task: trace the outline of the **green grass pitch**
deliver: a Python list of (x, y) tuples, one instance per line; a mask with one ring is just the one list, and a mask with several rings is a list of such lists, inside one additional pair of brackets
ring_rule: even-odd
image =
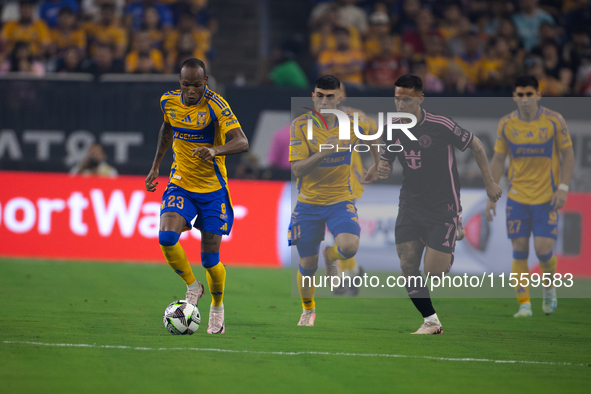
[[(534, 315), (531, 319), (513, 319), (518, 304), (512, 299), (434, 299), (434, 305), (443, 323), (444, 334), (437, 336), (410, 336), (423, 321), (408, 299), (318, 299), (316, 327), (296, 327), (301, 311), (300, 301), (290, 297), (290, 270), (227, 268), (226, 299), (226, 335), (206, 335), (210, 297), (207, 293), (200, 303), (202, 326), (193, 336), (172, 336), (163, 327), (162, 314), (167, 304), (184, 296), (184, 283), (165, 265), (120, 264), (15, 260), (0, 260), (0, 393), (160, 393), (169, 392), (210, 393), (435, 393), (587, 393), (591, 384), (591, 299), (560, 299), (556, 313), (550, 317), (541, 313), (541, 299), (533, 299)], [(198, 277), (205, 282), (204, 270), (198, 266), (195, 270)], [(55, 346), (58, 344), (85, 344), (90, 346)], [(500, 361), (526, 361), (531, 363), (513, 363)]]

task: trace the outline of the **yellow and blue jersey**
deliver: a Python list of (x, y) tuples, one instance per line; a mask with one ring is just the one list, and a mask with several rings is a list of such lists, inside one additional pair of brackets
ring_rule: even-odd
[[(359, 142), (353, 130), (353, 113), (348, 113), (351, 125), (350, 132), (350, 140), (339, 140), (339, 151), (333, 153), (327, 157), (309, 174), (297, 179), (297, 186), (299, 191), (298, 202), (320, 205), (328, 205), (353, 199), (353, 193), (351, 175), (352, 154), (354, 146)], [(290, 137), (290, 161), (295, 161), (305, 159), (319, 152), (319, 146), (324, 143), (328, 137), (339, 134), (338, 120), (329, 128), (316, 124), (313, 119), (313, 140), (307, 140), (307, 126), (308, 120), (313, 118), (308, 114), (304, 114), (295, 119), (291, 124)], [(368, 134), (370, 126), (364, 117), (359, 116), (358, 125), (361, 134)]]
[(520, 116), (518, 110), (514, 111), (501, 119), (498, 129), (496, 142), (494, 150), (503, 154), (510, 153), (509, 180), (509, 189), (508, 198), (524, 204), (542, 204), (550, 201), (560, 182), (560, 162), (559, 151), (572, 145), (572, 143), (565, 120), (560, 114), (540, 106), (535, 118), (530, 122), (524, 121)]
[(169, 91), (161, 97), (160, 103), (164, 116), (164, 121), (171, 125), (174, 133), (173, 146), (173, 161), (169, 182), (191, 192), (204, 193), (210, 193), (225, 187), (227, 183), (227, 172), (225, 164), (225, 156), (217, 156), (208, 162), (192, 156), (192, 149), (202, 146), (211, 147), (224, 145), (226, 141), (226, 134), (229, 130), (241, 127), (227, 102), (220, 96), (206, 87), (205, 91), (201, 99), (195, 105), (184, 105), (181, 90)]

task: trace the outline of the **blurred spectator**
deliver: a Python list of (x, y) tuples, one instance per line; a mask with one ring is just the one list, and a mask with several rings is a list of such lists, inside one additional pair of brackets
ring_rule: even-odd
[(404, 33), (403, 38), (403, 42), (412, 44), (414, 54), (423, 54), (425, 51), (425, 40), (430, 35), (439, 34), (434, 24), (434, 19), (431, 11), (425, 8), (420, 11), (415, 21), (416, 27), (415, 29), (407, 29)]
[(333, 3), (325, 2), (319, 4), (312, 10), (311, 19), (311, 26), (314, 27), (324, 24), (323, 20), (325, 11), (331, 8), (337, 12), (339, 19), (345, 27), (354, 27), (361, 35), (365, 35), (368, 30), (368, 21), (367, 16), (364, 10), (356, 6), (357, 0), (335, 0)]
[(487, 16), (487, 24), (483, 31), (490, 37), (492, 37), (497, 34), (498, 30), (500, 27), (501, 21), (507, 19), (514, 11), (514, 6), (512, 2), (508, 0), (498, 0), (496, 1), (489, 2), (489, 8)]
[(539, 90), (543, 96), (561, 96), (566, 93), (567, 87), (561, 84), (559, 80), (549, 75), (545, 72), (543, 60), (536, 56), (531, 56), (526, 59), (525, 63), (527, 68), (527, 74), (534, 76), (538, 80), (539, 86)]
[(326, 50), (321, 53), (319, 57), (318, 64), (319, 75), (325, 75), (329, 74), (334, 76), (341, 80), (341, 82), (359, 85), (363, 84), (363, 72), (365, 64), (365, 60), (361, 51), (350, 47), (350, 34), (348, 29), (343, 27), (337, 27), (334, 31), (337, 47), (333, 50)]
[(133, 72), (137, 74), (156, 74), (161, 72), (156, 68), (153, 58), (149, 53), (140, 52), (138, 56), (137, 62), (137, 66)]
[(177, 26), (174, 30), (169, 31), (166, 36), (164, 47), (167, 52), (169, 53), (173, 52), (179, 43), (181, 35), (186, 34), (190, 34), (195, 44), (195, 50), (199, 56), (194, 56), (204, 61), (211, 47), (211, 33), (206, 29), (196, 24), (196, 20), (194, 15), (189, 13), (185, 13), (180, 15)]
[(103, 3), (100, 8), (100, 18), (98, 22), (89, 22), (85, 24), (85, 29), (90, 46), (90, 54), (94, 56), (95, 48), (98, 44), (112, 46), (114, 50), (114, 56), (119, 59), (124, 57), (127, 47), (127, 33), (120, 25), (115, 13), (115, 4), (110, 0)]
[(462, 17), (459, 21), (458, 26), (458, 34), (450, 39), (446, 42), (447, 49), (451, 58), (458, 56), (465, 52), (465, 42), (464, 38), (474, 29), (471, 24), (470, 20), (466, 17)]
[(392, 23), (397, 33), (403, 34), (406, 30), (415, 28), (417, 19), (421, 10), (421, 4), (420, 0), (403, 0), (402, 5), (402, 9), (400, 13), (394, 15), (392, 19)]
[(565, 60), (569, 65), (574, 74), (580, 67), (583, 56), (583, 54), (589, 52), (591, 46), (591, 42), (587, 30), (584, 26), (579, 26), (574, 28), (572, 34), (572, 41), (568, 42), (563, 49), (564, 57)]
[(75, 175), (93, 175), (113, 177), (118, 175), (117, 169), (110, 165), (106, 161), (107, 157), (101, 144), (97, 143), (91, 145), (84, 159), (70, 170), (70, 174)]
[[(322, 51), (329, 50), (334, 50), (337, 46), (335, 34), (335, 29), (339, 27), (344, 27), (344, 25), (340, 19), (336, 9), (330, 7), (322, 14), (322, 18), (318, 19), (315, 27), (310, 37), (310, 52), (313, 57), (317, 58)], [(349, 32), (349, 45), (351, 48), (361, 50), (362, 48), (362, 43), (360, 35), (358, 31), (355, 27), (351, 26), (347, 28)]]
[(56, 68), (56, 72), (69, 73), (73, 73), (82, 72), (82, 60), (83, 58), (81, 52), (75, 47), (70, 47), (63, 50), (62, 54), (60, 58), (57, 62)]
[(463, 70), (470, 83), (477, 86), (480, 82), (481, 76), (483, 72), (483, 68), (484, 56), (480, 49), (480, 43), (477, 31), (473, 30), (471, 32), (463, 37), (465, 51), (460, 56), (456, 56), (454, 60)]
[(33, 0), (22, 0), (20, 3), (18, 20), (6, 22), (2, 28), (0, 35), (6, 46), (6, 51), (11, 52), (16, 42), (27, 42), (30, 46), (30, 51), (33, 56), (43, 57), (50, 42), (49, 30), (45, 22), (39, 19), (34, 19), (33, 12)]
[(554, 24), (554, 20), (550, 14), (538, 7), (538, 0), (519, 0), (519, 6), (520, 12), (513, 14), (512, 19), (515, 24), (517, 31), (517, 33), (525, 49), (529, 51), (535, 47), (539, 40), (539, 29), (543, 22)]
[[(383, 12), (374, 12), (369, 16), (370, 23), (370, 27), (368, 36), (364, 44), (364, 52), (367, 59), (372, 59), (381, 55), (382, 45), (381, 40), (383, 37), (390, 36), (390, 22), (387, 14)], [(401, 52), (401, 39), (399, 35), (393, 35), (391, 41), (392, 45), (391, 52), (399, 56)]]
[(189, 33), (181, 33), (174, 48), (168, 52), (167, 59), (167, 69), (169, 73), (180, 73), (180, 69), (183, 62), (187, 59), (194, 57), (203, 61), (207, 64), (204, 51), (203, 53), (198, 47), (193, 34)]
[(523, 46), (517, 35), (515, 26), (512, 21), (508, 19), (505, 19), (500, 22), (499, 30), (498, 28), (497, 36), (505, 39), (514, 59), (518, 61), (519, 63), (523, 63), (524, 55), (525, 55), (524, 51)]
[(288, 42), (283, 45), (281, 49), (277, 48), (273, 52), (265, 61), (262, 68), (262, 72), (261, 83), (271, 83), (276, 86), (296, 87), (300, 87), (304, 88), (309, 86), (309, 82), (305, 73), (295, 59), (296, 58), (294, 45)]
[(454, 3), (451, 3), (446, 6), (443, 14), (443, 18), (439, 26), (439, 32), (443, 37), (446, 42), (453, 38), (457, 36), (461, 33), (459, 28), (462, 17), (462, 13), (460, 8), (458, 4)]
[(129, 28), (140, 29), (142, 24), (143, 14), (148, 7), (153, 7), (158, 11), (161, 24), (164, 29), (171, 28), (174, 24), (172, 12), (167, 5), (161, 4), (154, 0), (141, 0), (139, 1), (131, 2), (124, 10), (125, 25)]
[(45, 75), (45, 69), (43, 63), (38, 60), (32, 53), (30, 43), (21, 41), (17, 41), (14, 45), (10, 54), (6, 60), (5, 60), (0, 68), (0, 73), (13, 72), (31, 73), (40, 76)]
[(392, 41), (394, 40), (388, 35), (381, 37), (380, 43), (381, 45), (380, 55), (370, 60), (365, 71), (366, 80), (368, 85), (377, 87), (388, 88), (393, 88), (396, 81), (399, 77), (409, 72), (409, 68), (406, 61), (395, 55), (392, 50), (393, 46)]
[(152, 45), (155, 48), (162, 50), (164, 46), (165, 35), (161, 28), (160, 19), (160, 15), (155, 7), (150, 6), (145, 9), (142, 20), (142, 30), (148, 31)]
[(208, 9), (208, 0), (169, 0), (170, 5), (174, 18), (176, 24), (178, 24), (179, 20), (181, 14), (188, 13), (196, 16), (197, 24), (208, 29), (214, 35), (218, 29), (218, 20), (212, 15)]
[(573, 80), (573, 73), (564, 60), (560, 56), (558, 45), (553, 41), (547, 41), (542, 43), (541, 47), (544, 71), (547, 75), (556, 79), (567, 89), (570, 87)]
[(440, 78), (433, 74), (429, 72), (426, 62), (420, 61), (413, 63), (411, 70), (412, 74), (419, 76), (423, 82), (423, 91), (426, 93), (443, 93), (445, 89), (444, 83)]
[(512, 60), (511, 53), (505, 38), (499, 37), (495, 39), (491, 39), (487, 47), (484, 59), (483, 60), (481, 74), (480, 86), (493, 89), (500, 84), (503, 78), (503, 71), (508, 63)]
[(574, 87), (574, 93), (580, 95), (591, 96), (591, 49), (587, 49), (581, 52), (580, 65), (577, 71), (576, 79)]
[(439, 78), (443, 77), (450, 63), (450, 58), (446, 54), (445, 48), (442, 37), (438, 35), (431, 35), (426, 38), (425, 43), (426, 52), (424, 58), (429, 73)]
[(101, 7), (103, 3), (113, 3), (115, 7), (115, 14), (117, 18), (121, 18), (123, 14), (123, 10), (126, 4), (127, 0), (77, 0), (80, 4), (82, 11), (80, 18), (81, 21), (98, 21), (100, 18)]
[(73, 47), (77, 48), (82, 53), (84, 53), (86, 49), (86, 35), (83, 29), (77, 26), (77, 16), (71, 8), (67, 7), (63, 7), (59, 10), (59, 14), (57, 20), (57, 27), (50, 31), (51, 42), (50, 51), (51, 54), (61, 56), (66, 49)]
[(122, 61), (115, 58), (114, 50), (109, 44), (102, 44), (96, 44), (93, 57), (84, 62), (83, 67), (83, 72), (93, 74), (96, 78), (103, 74), (110, 73), (123, 73), (124, 69)]
[(48, 27), (52, 28), (57, 27), (58, 23), (58, 16), (61, 9), (67, 7), (75, 13), (77, 14), (79, 11), (78, 3), (74, 0), (45, 0), (41, 2), (39, 9), (39, 14), (40, 18), (44, 20), (48, 26)]
[(152, 44), (149, 33), (146, 29), (135, 32), (132, 49), (125, 57), (125, 71), (131, 73), (136, 72), (137, 70), (140, 56), (150, 58), (153, 68), (157, 72), (162, 72), (164, 69), (164, 59), (161, 51), (152, 47)]

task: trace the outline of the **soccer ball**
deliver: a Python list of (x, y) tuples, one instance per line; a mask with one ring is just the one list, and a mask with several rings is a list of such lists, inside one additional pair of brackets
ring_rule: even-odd
[(194, 305), (189, 303), (184, 300), (177, 300), (168, 305), (163, 316), (164, 327), (173, 335), (191, 335), (196, 332), (199, 327), (201, 320), (200, 314), (198, 308)]

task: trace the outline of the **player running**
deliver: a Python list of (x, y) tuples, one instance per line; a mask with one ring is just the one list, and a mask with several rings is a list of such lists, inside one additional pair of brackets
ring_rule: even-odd
[[(520, 282), (515, 289), (520, 308), (514, 317), (532, 317), (529, 286), (521, 286), (529, 281), (528, 255), (530, 234), (533, 233), (535, 252), (538, 258), (543, 275), (550, 274), (552, 283), (558, 261), (553, 253), (554, 242), (557, 237), (557, 210), (565, 205), (570, 181), (574, 168), (574, 154), (568, 129), (564, 119), (560, 114), (538, 105), (541, 96), (536, 78), (532, 76), (522, 76), (517, 79), (513, 96), (518, 108), (500, 120), (497, 134), (497, 138), (491, 163), (491, 170), (494, 181), (498, 182), (504, 172), (506, 156), (510, 153), (509, 176), (509, 189), (507, 198), (506, 219), (508, 236), (512, 243), (513, 253), (512, 273), (517, 273)], [(557, 307), (556, 289), (551, 284), (543, 290), (543, 313), (552, 314)], [(487, 220), (492, 221), (491, 209), (496, 216), (496, 203), (489, 201), (486, 208)]]
[[(459, 179), (455, 159), (454, 147), (462, 151), (470, 147), (483, 176), (487, 194), (492, 201), (497, 201), (503, 193), (492, 177), (484, 148), (480, 140), (470, 132), (457, 125), (451, 118), (432, 114), (421, 108), (424, 97), (422, 80), (417, 76), (407, 74), (400, 77), (395, 84), (395, 102), (398, 111), (413, 114), (417, 119), (417, 124), (409, 130), (418, 140), (410, 140), (401, 130), (395, 129), (392, 141), (403, 146), (403, 151), (396, 153), (383, 150), (378, 170), (380, 178), (386, 178), (391, 174), (393, 162), (397, 156), (403, 168), (403, 183), (400, 193), (399, 209), (395, 230), (396, 246), (403, 275), (407, 278), (406, 287), (409, 297), (424, 318), (424, 323), (414, 334), (440, 334), (444, 331), (432, 304), (427, 286), (421, 286), (422, 281), (413, 279), (422, 276), (419, 268), (425, 246), (424, 269), (429, 276), (440, 276), (450, 270), (453, 263), (458, 221), (461, 212)], [(407, 123), (411, 120), (395, 118), (394, 123)]]
[(207, 334), (224, 334), (225, 328), (223, 297), (226, 273), (219, 256), (221, 237), (230, 233), (233, 221), (233, 210), (227, 182), (225, 156), (248, 151), (249, 145), (238, 121), (225, 100), (207, 87), (208, 78), (204, 62), (192, 57), (183, 63), (179, 77), (180, 90), (170, 91), (161, 96), (160, 105), (165, 117), (159, 133), (156, 155), (151, 169), (145, 181), (147, 191), (154, 192), (159, 182), (154, 183), (159, 173), (160, 164), (165, 153), (172, 143), (173, 161), (169, 181), (162, 199), (159, 243), (167, 262), (187, 285), (186, 300), (196, 306), (205, 289), (195, 277), (179, 239), (181, 232), (191, 229), (193, 219), (197, 217), (192, 226), (201, 230), (201, 262), (206, 271), (207, 280), (212, 297)]
[[(297, 280), (303, 307), (303, 312), (298, 323), (301, 326), (314, 326), (315, 317), (314, 284), (302, 281), (303, 277), (313, 277), (318, 267), (318, 259), (320, 243), (324, 238), (326, 225), (335, 238), (335, 244), (331, 247), (326, 246), (323, 252), (327, 277), (337, 275), (338, 271), (337, 260), (346, 260), (352, 258), (358, 250), (360, 229), (350, 186), (351, 150), (359, 142), (351, 126), (350, 140), (338, 140), (339, 125), (335, 114), (323, 114), (321, 118), (311, 112), (300, 116), (292, 122), (290, 138), (290, 159), (293, 173), (297, 178), (297, 185), (299, 192), (298, 200), (291, 219), (288, 236), (290, 245), (296, 245), (300, 258)], [(312, 97), (317, 114), (323, 109), (336, 109), (341, 101), (339, 80), (333, 76), (327, 75), (317, 79)], [(375, 164), (367, 172), (364, 183), (370, 183), (377, 179), (377, 164), (379, 160), (379, 152), (375, 149), (371, 149)], [(359, 117), (358, 124), (363, 134), (368, 134), (369, 126), (365, 118)], [(314, 119), (312, 140), (307, 140), (307, 125), (309, 119)], [(350, 122), (353, 126), (353, 114), (349, 114)]]

